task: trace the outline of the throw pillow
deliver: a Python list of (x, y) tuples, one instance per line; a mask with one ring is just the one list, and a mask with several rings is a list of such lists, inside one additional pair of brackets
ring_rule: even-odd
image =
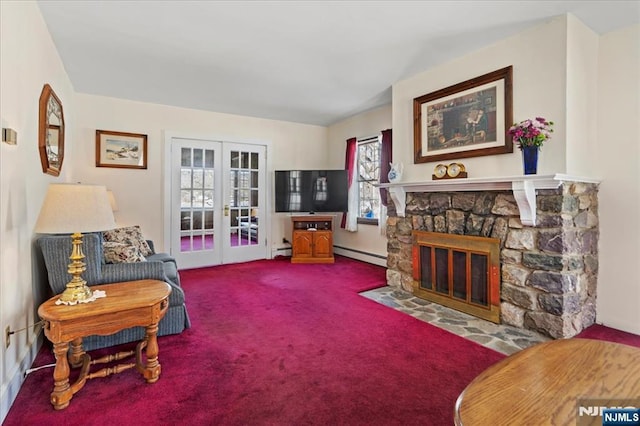
[(137, 248), (143, 256), (147, 256), (153, 254), (153, 253), (143, 236), (140, 227), (136, 225), (137, 226), (132, 226), (114, 229), (113, 230), (105, 231), (103, 234), (104, 241), (121, 243), (133, 246)]
[(147, 261), (141, 253), (139, 249), (133, 246), (122, 243), (105, 241), (103, 244), (104, 257), (106, 263), (130, 263)]

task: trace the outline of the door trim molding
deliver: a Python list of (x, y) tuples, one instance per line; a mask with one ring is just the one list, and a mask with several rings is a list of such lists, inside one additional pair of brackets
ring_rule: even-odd
[(272, 203), (273, 195), (272, 191), (273, 183), (271, 155), (272, 142), (268, 140), (263, 140), (244, 138), (223, 136), (214, 134), (192, 133), (164, 130), (164, 143), (162, 161), (162, 169), (163, 167), (162, 180), (163, 188), (161, 205), (163, 206), (162, 210), (163, 236), (163, 250), (170, 252), (171, 220), (170, 214), (171, 210), (171, 143), (173, 138), (186, 139), (190, 139), (200, 141), (212, 141), (219, 142), (224, 145), (225, 142), (230, 143), (253, 145), (265, 146), (266, 173), (265, 178), (265, 218), (266, 222), (265, 231), (266, 244), (265, 245), (265, 259), (272, 259), (271, 247), (272, 239), (271, 231), (272, 227)]

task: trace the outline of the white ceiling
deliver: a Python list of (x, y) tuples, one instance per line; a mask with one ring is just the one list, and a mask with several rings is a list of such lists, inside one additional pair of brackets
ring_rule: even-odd
[(640, 1), (217, 1), (73, 1), (39, 0), (39, 6), (76, 92), (191, 108), (311, 124), (328, 125), (353, 115), (391, 102), (391, 84), (513, 34), (552, 16), (571, 13), (599, 34), (640, 22)]

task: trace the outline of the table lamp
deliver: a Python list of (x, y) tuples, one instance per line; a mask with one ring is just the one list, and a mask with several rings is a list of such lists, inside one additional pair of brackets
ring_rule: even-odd
[(86, 269), (86, 265), (83, 261), (85, 257), (82, 248), (82, 233), (108, 230), (116, 227), (113, 213), (105, 186), (78, 184), (50, 184), (47, 193), (34, 229), (35, 233), (65, 234), (71, 234), (72, 248), (68, 273), (73, 277), (60, 297), (61, 302), (67, 304), (90, 301), (93, 294), (81, 276)]
[(107, 192), (109, 199), (110, 205), (113, 212), (117, 212), (119, 210), (113, 191), (109, 190), (107, 190)]

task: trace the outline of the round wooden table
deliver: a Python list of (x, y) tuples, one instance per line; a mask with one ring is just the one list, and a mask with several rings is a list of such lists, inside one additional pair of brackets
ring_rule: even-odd
[[(603, 341), (573, 338), (564, 340), (555, 340), (535, 345), (510, 356), (490, 367), (473, 380), (459, 396), (455, 409), (455, 424), (468, 426), (479, 425), (576, 425), (579, 399), (597, 399), (606, 406), (615, 406), (615, 402), (621, 400), (640, 400), (640, 349), (625, 345)], [(606, 405), (607, 401), (613, 405)]]

